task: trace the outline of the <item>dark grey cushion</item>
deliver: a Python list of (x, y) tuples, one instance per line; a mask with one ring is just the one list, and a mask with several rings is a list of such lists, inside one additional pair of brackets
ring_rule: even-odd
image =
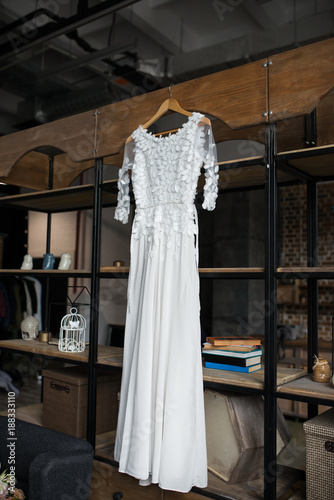
[(64, 500), (69, 499), (88, 500), (94, 451), (91, 445), (87, 441), (39, 426), (16, 419), (15, 432), (16, 441), (12, 440), (8, 434), (8, 418), (0, 416), (0, 454), (1, 470), (8, 468), (9, 449), (7, 445), (11, 442), (15, 443), (15, 473), (20, 485), (28, 484), (28, 494), (29, 500)]

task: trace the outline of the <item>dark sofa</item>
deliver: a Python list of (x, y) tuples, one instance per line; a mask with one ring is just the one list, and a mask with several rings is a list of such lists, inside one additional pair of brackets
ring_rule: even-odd
[(93, 448), (87, 441), (39, 426), (16, 419), (15, 424), (15, 441), (8, 433), (8, 418), (0, 415), (0, 453), (1, 471), (9, 468), (8, 459), (14, 456), (10, 452), (9, 444), (14, 443), (13, 448), (15, 456), (15, 475), (18, 482), (17, 486), (23, 490), (28, 500), (89, 500), (91, 475), (94, 452)]

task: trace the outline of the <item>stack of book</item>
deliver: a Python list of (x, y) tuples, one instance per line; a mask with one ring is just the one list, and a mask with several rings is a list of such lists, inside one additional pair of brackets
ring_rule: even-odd
[(202, 351), (204, 362), (204, 366), (208, 368), (249, 373), (262, 369), (261, 361), (262, 357), (261, 340), (248, 337), (207, 337), (207, 343), (205, 343)]

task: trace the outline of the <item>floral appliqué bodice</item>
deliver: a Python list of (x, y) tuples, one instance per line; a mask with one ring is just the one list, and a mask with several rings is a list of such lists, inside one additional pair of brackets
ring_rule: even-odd
[(172, 233), (192, 235), (197, 234), (197, 225), (194, 221), (194, 201), (201, 168), (204, 164), (205, 180), (203, 209), (214, 210), (218, 191), (218, 171), (216, 149), (210, 125), (201, 123), (202, 114), (194, 112), (177, 132), (164, 137), (157, 137), (140, 126), (132, 133), (132, 141), (127, 144), (125, 148), (123, 165), (119, 172), (118, 190), (118, 203), (115, 213), (115, 218), (125, 224), (128, 220), (130, 209), (129, 182), (129, 170), (132, 169), (132, 182), (136, 205), (136, 212), (133, 224), (132, 235), (136, 239), (143, 235), (156, 243), (162, 238), (168, 245), (169, 237)]

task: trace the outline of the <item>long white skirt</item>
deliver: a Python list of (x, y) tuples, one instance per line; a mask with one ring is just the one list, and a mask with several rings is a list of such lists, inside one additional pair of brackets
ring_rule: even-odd
[(207, 464), (205, 430), (200, 330), (199, 278), (197, 264), (197, 252), (194, 245), (194, 236), (181, 235), (181, 241), (174, 235), (167, 246), (163, 241), (149, 242), (145, 236), (131, 240), (131, 266), (128, 288), (128, 306), (126, 322), (123, 369), (120, 405), (114, 457), (119, 463), (119, 471), (127, 473), (140, 480), (141, 484), (157, 483), (164, 489), (186, 492), (194, 486), (207, 487)]

